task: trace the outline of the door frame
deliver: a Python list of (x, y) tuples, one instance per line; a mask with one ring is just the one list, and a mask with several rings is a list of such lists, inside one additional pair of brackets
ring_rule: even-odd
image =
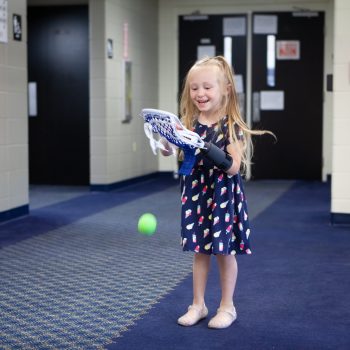
[[(256, 10), (248, 11), (242, 11), (235, 13), (227, 13), (227, 16), (236, 15), (244, 15), (247, 21), (246, 28), (246, 56), (247, 60), (246, 69), (246, 78), (244, 82), (246, 88), (245, 95), (246, 93), (244, 111), (245, 109), (245, 120), (250, 129), (252, 126), (252, 114), (253, 78), (252, 74), (253, 66), (253, 19), (255, 14), (267, 14), (290, 13), (301, 12), (296, 10), (274, 10), (270, 10), (260, 11)], [(252, 164), (247, 164), (246, 172), (245, 176), (247, 180), (252, 178)], [(324, 127), (324, 110), (325, 98), (322, 105), (322, 131)], [(324, 27), (326, 24), (326, 11), (322, 10), (310, 11), (311, 12), (324, 12), (325, 17)], [(322, 148), (321, 152), (323, 158), (324, 148), (324, 138), (322, 134)], [(322, 76), (325, 77), (325, 57), (324, 57)], [(225, 15), (224, 13), (214, 13), (212, 14), (208, 14), (208, 16)], [(324, 164), (322, 164), (320, 170), (323, 179), (323, 170)], [(251, 155), (251, 149), (248, 147), (248, 159)], [(324, 50), (323, 57), (325, 55), (326, 46), (324, 41)], [(184, 15), (178, 15), (177, 20), (181, 16), (186, 16)], [(324, 86), (322, 86), (323, 92), (324, 90)], [(178, 52), (178, 58), (179, 56), (180, 52)], [(180, 30), (178, 27), (178, 33)]]
[[(247, 78), (245, 82), (247, 86), (246, 109), (246, 119), (247, 125), (251, 128), (253, 123), (252, 122), (253, 104), (252, 106), (253, 86), (253, 77), (252, 73), (253, 67), (253, 19), (255, 14), (264, 14), (268, 15), (271, 14), (304, 12), (304, 11), (293, 9), (276, 9), (278, 10), (271, 9), (269, 10), (255, 10), (247, 12), (247, 20), (248, 24), (247, 27)], [(324, 32), (323, 53), (323, 63), (322, 78), (323, 84), (322, 89), (324, 97), (323, 96), (322, 104), (321, 139), (322, 140), (321, 151), (322, 161), (320, 170), (322, 181), (327, 181), (327, 175), (324, 170), (325, 166), (324, 162), (325, 142), (324, 130), (325, 126), (325, 105), (326, 101), (325, 92), (326, 64), (326, 50), (327, 50), (325, 33)], [(319, 9), (319, 10), (312, 11), (306, 10), (305, 12), (307, 17), (307, 12), (313, 13), (314, 12), (324, 12), (324, 28), (326, 28), (327, 20), (327, 15), (326, 10)], [(246, 179), (249, 180), (252, 178), (252, 164), (248, 164), (246, 174)], [(250, 148), (247, 152), (251, 152)], [(251, 154), (248, 154), (249, 158)]]
[[(245, 4), (232, 2), (232, 0), (225, 0), (215, 8), (201, 3), (197, 0), (191, 0), (185, 5), (177, 5), (173, 3), (160, 3), (159, 10), (159, 32), (167, 34), (159, 37), (158, 63), (159, 65), (159, 91), (158, 96), (159, 104), (159, 108), (171, 111), (176, 112), (178, 108), (178, 89), (179, 83), (178, 60), (179, 55), (178, 40), (178, 17), (181, 16), (197, 14), (246, 14), (249, 25), (247, 30), (251, 31), (252, 14), (256, 12), (281, 12), (310, 11), (321, 11), (325, 13), (325, 25), (323, 65), (324, 98), (323, 105), (323, 121), (322, 154), (324, 159), (322, 170), (322, 180), (327, 182), (327, 177), (332, 171), (332, 138), (333, 120), (332, 105), (333, 97), (331, 92), (325, 91), (325, 80), (327, 74), (332, 74), (333, 70), (332, 55), (333, 50), (334, 16), (334, 4), (328, 0), (322, 0), (317, 3), (307, 1), (297, 4), (303, 8), (296, 9), (294, 3), (276, 3), (269, 5), (261, 5), (249, 0)], [(251, 76), (251, 46), (248, 44), (247, 80), (246, 78), (247, 90), (246, 101), (251, 103), (252, 95), (248, 95), (251, 88), (250, 78)], [(166, 158), (159, 157), (159, 167), (163, 170), (173, 170)], [(249, 113), (247, 110), (247, 118), (252, 118)], [(247, 40), (251, 40), (248, 36)]]
[[(86, 153), (84, 153), (85, 171), (81, 172), (85, 178), (81, 183), (75, 183), (67, 184), (63, 182), (57, 185), (79, 186), (87, 186), (90, 184), (91, 174), (91, 156), (90, 158), (91, 148), (90, 142), (91, 134), (90, 109), (90, 101), (91, 97), (90, 84), (91, 75), (90, 70), (90, 48), (89, 35), (90, 29), (89, 16), (90, 8), (87, 2), (86, 4), (74, 4), (72, 7), (64, 4), (50, 5), (44, 5), (33, 6), (29, 5), (27, 8), (27, 14), (31, 10), (35, 13), (41, 11), (41, 16), (57, 12), (64, 14), (62, 18), (66, 21), (66, 12), (70, 15), (73, 13), (78, 12), (79, 16), (83, 15), (84, 29), (87, 33), (86, 41), (87, 55), (87, 61), (83, 61), (87, 64), (87, 73), (88, 71), (85, 94), (87, 91), (87, 100), (85, 100), (84, 106), (86, 109), (86, 119), (84, 124), (85, 128), (84, 138), (85, 144), (88, 148)], [(34, 116), (34, 118), (42, 118), (46, 116), (38, 107), (38, 115)], [(49, 181), (45, 181), (41, 184), (51, 184), (56, 185), (56, 184), (48, 174)], [(29, 74), (30, 72), (30, 63), (28, 58), (27, 69), (28, 67), (28, 83), (30, 80)], [(30, 130), (31, 116), (28, 116), (28, 133)], [(40, 96), (39, 91), (37, 92), (37, 100), (42, 99), (46, 96)], [(30, 156), (28, 168), (29, 174), (31, 173)], [(28, 144), (31, 145), (31, 135), (28, 135)], [(39, 71), (42, 72), (42, 66)], [(32, 20), (29, 17), (28, 15), (28, 20)], [(36, 120), (33, 118), (32, 122)], [(30, 155), (30, 148), (29, 150), (29, 157)], [(56, 83), (51, 86), (55, 86)]]

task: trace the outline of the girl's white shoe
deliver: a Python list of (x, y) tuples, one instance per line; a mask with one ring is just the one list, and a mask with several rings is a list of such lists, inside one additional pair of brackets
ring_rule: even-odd
[(220, 308), (217, 310), (217, 314), (209, 321), (208, 326), (209, 328), (216, 329), (221, 329), (229, 327), (236, 319), (237, 318), (237, 314), (236, 310), (234, 306), (233, 305), (231, 309), (227, 308)]
[(188, 312), (182, 316), (177, 321), (179, 325), (186, 326), (192, 326), (196, 324), (201, 320), (207, 317), (208, 313), (208, 308), (204, 305), (201, 307), (197, 305), (190, 305), (188, 308)]

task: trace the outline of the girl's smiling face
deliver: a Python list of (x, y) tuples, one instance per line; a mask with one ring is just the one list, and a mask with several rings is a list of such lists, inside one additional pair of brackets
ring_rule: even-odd
[(219, 81), (220, 73), (217, 68), (212, 66), (206, 67), (197, 67), (190, 73), (189, 80), (190, 95), (191, 99), (202, 115), (211, 116), (216, 115), (218, 111), (222, 108), (223, 91), (222, 82)]

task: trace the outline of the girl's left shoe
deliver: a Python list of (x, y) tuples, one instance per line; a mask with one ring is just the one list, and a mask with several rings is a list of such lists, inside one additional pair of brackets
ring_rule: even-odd
[(237, 318), (237, 314), (236, 310), (234, 306), (231, 307), (233, 308), (220, 308), (217, 310), (217, 314), (209, 321), (208, 326), (209, 328), (216, 329), (223, 329), (229, 327)]

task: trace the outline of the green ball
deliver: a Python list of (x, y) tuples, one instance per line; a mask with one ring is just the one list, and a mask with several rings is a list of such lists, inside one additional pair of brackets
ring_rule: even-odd
[(138, 223), (138, 230), (141, 234), (150, 235), (154, 234), (156, 230), (157, 226), (157, 222), (156, 218), (153, 214), (149, 213), (146, 213), (140, 216)]

